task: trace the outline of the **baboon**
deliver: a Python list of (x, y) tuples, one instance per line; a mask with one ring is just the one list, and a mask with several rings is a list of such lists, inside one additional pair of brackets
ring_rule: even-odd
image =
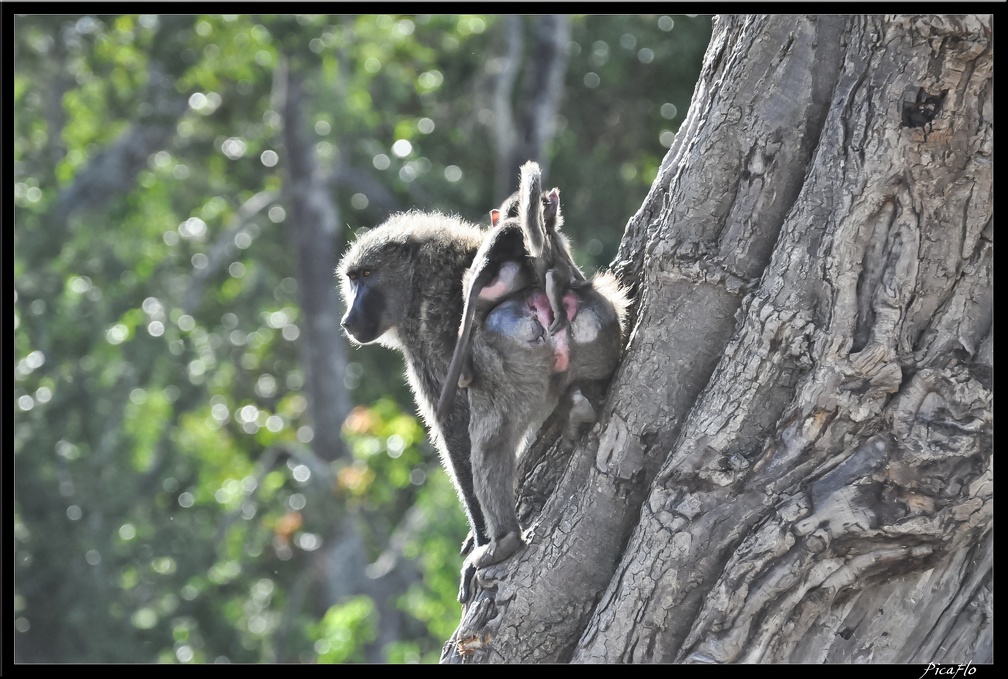
[(565, 292), (561, 298), (570, 320), (552, 336), (548, 331), (550, 314), (547, 293), (538, 289), (518, 291), (491, 310), (482, 324), (473, 328), (472, 361), (478, 376), (467, 390), (470, 409), (469, 430), (475, 493), (480, 503), (490, 541), (476, 547), (466, 560), (476, 569), (499, 563), (516, 552), (523, 544), (515, 507), (515, 468), (531, 436), (566, 395), (571, 407), (564, 433), (564, 445), (573, 445), (582, 424), (595, 421), (595, 412), (579, 387), (610, 379), (620, 359), (628, 299), (611, 274), (599, 274), (585, 285)]
[[(566, 290), (585, 281), (585, 277), (574, 261), (567, 240), (558, 229), (564, 224), (559, 207), (559, 189), (553, 188), (548, 195), (542, 194), (541, 169), (535, 161), (528, 161), (520, 169), (518, 208), (529, 253), (535, 266), (536, 282), (545, 289), (554, 318), (548, 330), (552, 335), (568, 321), (561, 300)], [(537, 198), (542, 195), (541, 205)]]
[[(487, 315), (486, 328), (476, 328), (472, 344), (474, 357), (488, 386), (498, 382), (506, 385), (498, 398), (484, 399), (478, 394), (479, 418), (470, 418), (470, 398), (456, 398), (440, 418), (434, 411), (458, 338), (463, 306), (462, 280), (486, 234), (465, 220), (436, 213), (410, 212), (397, 215), (359, 237), (348, 249), (336, 270), (347, 311), (341, 322), (348, 336), (358, 344), (376, 343), (403, 352), (407, 376), (419, 412), (463, 503), (472, 531), (462, 550), (474, 547), (462, 570), (458, 600), (468, 602), (476, 566), (502, 561), (521, 545), (520, 539), (500, 550), (500, 539), (488, 549), (492, 538), (506, 538), (514, 526), (507, 517), (514, 515), (514, 460), (526, 434), (549, 413), (544, 411), (578, 374), (583, 379), (602, 379), (611, 375), (619, 356), (622, 309), (626, 303), (614, 280), (612, 289), (590, 287), (572, 292), (564, 302), (573, 309), (567, 329), (546, 341), (550, 305), (542, 290), (520, 290)], [(529, 400), (542, 404), (536, 412), (503, 413), (505, 418), (527, 420), (513, 446), (507, 443), (500, 458), (511, 467), (498, 473), (498, 457), (485, 461), (492, 448), (483, 442), (494, 430), (493, 417), (514, 402), (523, 389), (531, 390)], [(508, 528), (503, 535), (488, 531), (486, 512), (479, 495), (486, 497), (495, 522)], [(479, 462), (474, 462), (470, 437), (474, 430), (481, 443)], [(557, 354), (558, 341), (570, 343)], [(571, 375), (557, 375), (557, 366)], [(497, 509), (502, 502), (511, 507)]]
[(440, 420), (435, 415), (436, 404), (456, 340), (462, 309), (462, 279), (485, 235), (480, 228), (457, 217), (413, 211), (392, 216), (385, 223), (364, 233), (352, 243), (342, 258), (336, 272), (347, 311), (341, 322), (348, 337), (357, 344), (377, 343), (403, 353), (407, 378), (420, 415), (462, 502), (471, 530), (471, 541), (479, 546), (488, 542), (483, 515), (473, 489), (469, 434), (469, 405), (467, 399), (458, 399)]
[(585, 283), (584, 275), (574, 262), (566, 239), (558, 230), (563, 221), (559, 206), (559, 191), (555, 188), (547, 195), (542, 190), (540, 169), (537, 163), (530, 161), (521, 167), (520, 189), (506, 200), (499, 209), (491, 210), (491, 220), (493, 227), (486, 237), (464, 279), (463, 317), (449, 370), (439, 399), (438, 412), (439, 418), (447, 413), (456, 395), (456, 386), (466, 388), (473, 379), (472, 363), (470, 359), (472, 328), (482, 324), (491, 308), (513, 293), (529, 288), (545, 289), (549, 305), (550, 318), (547, 326), (551, 335), (567, 324), (569, 313), (562, 303), (563, 292)]

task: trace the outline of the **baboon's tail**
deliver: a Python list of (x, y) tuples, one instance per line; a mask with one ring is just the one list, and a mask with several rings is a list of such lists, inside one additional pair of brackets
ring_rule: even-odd
[(525, 235), (526, 245), (530, 255), (535, 258), (540, 257), (543, 251), (545, 238), (547, 237), (543, 218), (541, 194), (542, 190), (540, 165), (533, 161), (528, 161), (521, 168), (519, 198), (519, 213)]

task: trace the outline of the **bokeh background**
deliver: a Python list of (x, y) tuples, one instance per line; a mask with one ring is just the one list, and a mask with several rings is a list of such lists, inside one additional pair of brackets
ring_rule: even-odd
[[(458, 549), (467, 529), (463, 513), (416, 416), (398, 355), (379, 347), (349, 348), (334, 322), (342, 313), (331, 272), (352, 234), (407, 208), (438, 209), (481, 223), (500, 200), (499, 153), (492, 128), (503, 104), (494, 95), (505, 55), (532, 61), (537, 18), (473, 15), (391, 16), (237, 15), (21, 15), (13, 18), (14, 188), (14, 660), (23, 662), (433, 662), (458, 621)], [(552, 137), (544, 143), (549, 185), (557, 185), (577, 260), (589, 272), (613, 259), (626, 222), (639, 207), (687, 110), (712, 25), (707, 16), (612, 15), (567, 17), (566, 66)]]

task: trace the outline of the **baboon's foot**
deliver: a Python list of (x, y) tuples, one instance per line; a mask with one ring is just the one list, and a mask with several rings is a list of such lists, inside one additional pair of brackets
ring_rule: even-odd
[(516, 532), (510, 532), (504, 536), (487, 544), (475, 549), (470, 558), (477, 569), (500, 563), (514, 554), (524, 545), (520, 533)]

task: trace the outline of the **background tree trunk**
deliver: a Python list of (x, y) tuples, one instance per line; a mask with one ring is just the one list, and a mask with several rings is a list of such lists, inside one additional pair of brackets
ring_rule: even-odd
[(531, 529), (531, 546), (497, 568), (499, 579), (468, 606), (442, 660), (486, 662), (986, 662), (992, 661), (992, 26), (990, 17), (761, 17), (719, 17), (689, 113), (641, 210), (629, 221), (615, 268), (636, 296), (628, 349), (599, 422), (570, 458), (559, 453), (548, 428), (523, 462), (521, 517)]
[[(289, 211), (291, 245), (297, 256), (299, 299), (304, 315), (300, 344), (313, 425), (312, 445), (298, 451), (299, 460), (309, 465), (317, 482), (304, 492), (313, 494), (313, 501), (324, 502), (336, 482), (328, 462), (349, 456), (340, 432), (352, 405), (344, 385), (347, 345), (340, 321), (344, 309), (333, 276), (333, 263), (339, 259), (340, 220), (329, 190), (330, 178), (318, 161), (307, 132), (310, 128), (304, 109), (306, 79), (302, 62), (297, 55), (286, 57), (276, 70), (276, 98), (285, 120), (283, 135), (289, 176), (284, 184), (284, 195)], [(407, 560), (398, 559), (382, 573), (372, 574), (362, 532), (365, 516), (354, 507), (345, 512), (333, 512), (323, 548), (313, 554), (311, 572), (322, 586), (323, 610), (361, 592), (374, 599), (380, 614), (379, 643), (368, 646), (368, 662), (382, 662), (381, 646), (401, 637), (404, 617), (393, 596), (406, 589), (408, 581), (418, 577)], [(297, 599), (291, 607), (292, 615), (304, 604)], [(279, 661), (290, 662), (296, 659), (281, 657)], [(299, 591), (307, 595), (307, 586)]]
[[(570, 17), (565, 15), (540, 15), (530, 16), (510, 15), (506, 21), (506, 53), (497, 58), (497, 72), (492, 91), (493, 113), (493, 134), (496, 147), (496, 197), (500, 200), (512, 193), (517, 182), (521, 165), (529, 159), (537, 160), (542, 168), (545, 182), (549, 182), (548, 144), (552, 140), (568, 61), (567, 47), (570, 36)], [(530, 39), (529, 54), (525, 54), (526, 31)]]
[(305, 378), (313, 420), (314, 440), (312, 447), (316, 455), (329, 462), (346, 454), (340, 435), (342, 424), (350, 410), (349, 397), (342, 383), (346, 369), (346, 348), (340, 324), (342, 305), (337, 288), (333, 281), (332, 263), (339, 259), (340, 223), (336, 208), (328, 192), (328, 180), (316, 160), (305, 131), (308, 125), (302, 110), (303, 74), (286, 62), (277, 68), (278, 89), (285, 121), (284, 138), (289, 176), (283, 187), (290, 214), (292, 245), (297, 254), (299, 298), (304, 317), (304, 333), (301, 337)]

